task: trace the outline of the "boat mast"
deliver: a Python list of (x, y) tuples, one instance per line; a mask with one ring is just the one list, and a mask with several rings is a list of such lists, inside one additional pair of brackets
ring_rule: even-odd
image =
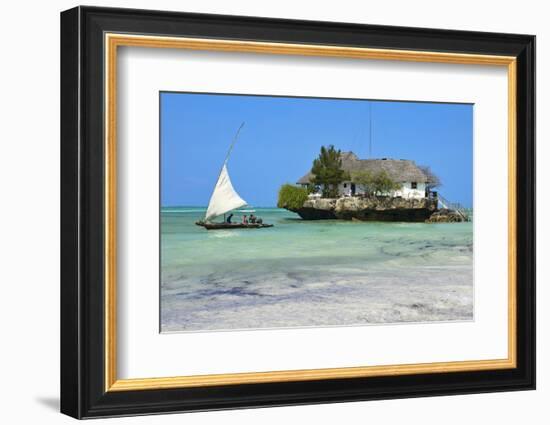
[[(222, 170), (223, 168), (223, 164), (224, 166), (227, 162), (237, 139), (239, 135), (242, 128), (244, 127), (245, 123), (243, 120), (234, 137), (227, 153), (224, 161), (222, 165)], [(220, 175), (221, 173), (221, 168), (220, 170)]]

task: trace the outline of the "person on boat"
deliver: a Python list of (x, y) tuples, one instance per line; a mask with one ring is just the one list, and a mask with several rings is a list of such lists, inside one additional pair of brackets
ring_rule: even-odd
[(226, 222), (229, 224), (231, 224), (231, 220), (233, 216), (233, 213), (232, 213), (227, 217)]
[(248, 224), (248, 221), (246, 213), (244, 216), (243, 214), (243, 218), (242, 223), (244, 224)]
[(254, 215), (255, 214), (250, 214), (249, 219), (250, 223), (255, 224), (257, 219)]
[(259, 217), (255, 219), (255, 222), (258, 224), (263, 224), (263, 221), (261, 217)]

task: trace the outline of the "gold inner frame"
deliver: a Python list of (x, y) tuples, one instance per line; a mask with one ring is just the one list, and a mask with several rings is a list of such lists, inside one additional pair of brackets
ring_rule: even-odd
[[(516, 57), (504, 56), (349, 47), (209, 39), (169, 37), (105, 33), (105, 44), (105, 229), (105, 391), (120, 391), (260, 383), (380, 376), (491, 370), (515, 368), (517, 363), (516, 354), (516, 255), (517, 251), (516, 228)], [(117, 263), (116, 222), (116, 182), (117, 50), (119, 46), (200, 50), (349, 58), (461, 64), (507, 66), (508, 78), (508, 357), (504, 359), (463, 361), (333, 368), (183, 376), (117, 379), (116, 268)]]

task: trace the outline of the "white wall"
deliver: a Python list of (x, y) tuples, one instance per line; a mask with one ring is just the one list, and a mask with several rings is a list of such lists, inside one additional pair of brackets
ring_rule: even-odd
[(417, 182), (416, 190), (412, 188), (412, 182), (405, 182), (403, 185), (401, 190), (396, 191), (396, 195), (405, 198), (424, 198), (426, 194), (425, 192), (426, 188), (426, 183)]
[(350, 195), (351, 193), (351, 182), (349, 181), (345, 181), (347, 182), (340, 183), (338, 186), (338, 190), (341, 195)]
[[(77, 5), (74, 1), (55, 0), (48, 2), (4, 2), (0, 28), (3, 40), (0, 73), (1, 112), (0, 175), (3, 202), (0, 210), (2, 261), (0, 277), (2, 291), (0, 310), (1, 341), (0, 364), (2, 407), (0, 421), (9, 424), (38, 423), (42, 424), (61, 423), (74, 424), (74, 420), (57, 414), (59, 371), (58, 299), (59, 264), (59, 11)], [(310, 423), (321, 424), (347, 423), (447, 425), (475, 423), (508, 424), (526, 423), (541, 424), (549, 422), (547, 403), (550, 398), (550, 308), (550, 288), (550, 261), (538, 261), (538, 391), (296, 407), (133, 418), (94, 422), (110, 424), (253, 424)], [(283, 0), (267, 2), (251, 0), (195, 0), (119, 1), (97, 0), (89, 3), (98, 5), (325, 20), (502, 32), (535, 33), (538, 37), (538, 140), (550, 140), (550, 123), (542, 118), (549, 116), (550, 34), (545, 3), (533, 0), (515, 1), (481, 1), (466, 0), (459, 2), (424, 1), (362, 2), (343, 0), (336, 2)], [(540, 219), (538, 238), (539, 259), (549, 258), (550, 222)], [(539, 143), (538, 150), (539, 164), (550, 161), (550, 143)], [(540, 167), (538, 174), (539, 187), (550, 180), (550, 167)], [(538, 198), (539, 216), (550, 209), (549, 197)]]
[[(425, 198), (426, 183), (417, 182), (417, 188), (415, 189), (412, 188), (412, 182), (403, 182), (401, 189), (397, 190), (393, 192), (393, 196), (400, 196), (407, 199), (412, 198)], [(341, 195), (351, 195), (351, 182), (347, 181), (338, 185), (338, 190)], [(364, 193), (364, 189), (362, 185), (356, 185), (356, 194)]]

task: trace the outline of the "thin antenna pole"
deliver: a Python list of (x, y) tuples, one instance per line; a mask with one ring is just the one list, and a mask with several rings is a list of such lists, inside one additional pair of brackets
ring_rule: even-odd
[(372, 101), (369, 101), (369, 158), (373, 159), (372, 158)]

